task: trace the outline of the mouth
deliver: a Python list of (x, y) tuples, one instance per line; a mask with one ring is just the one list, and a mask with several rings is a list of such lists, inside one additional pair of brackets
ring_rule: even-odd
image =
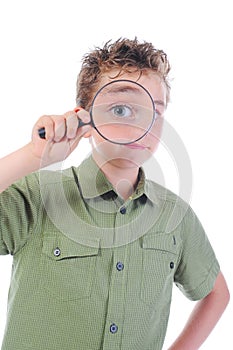
[(127, 144), (124, 146), (131, 149), (144, 150), (148, 148), (148, 147), (142, 144), (134, 143), (129, 143), (131, 144)]

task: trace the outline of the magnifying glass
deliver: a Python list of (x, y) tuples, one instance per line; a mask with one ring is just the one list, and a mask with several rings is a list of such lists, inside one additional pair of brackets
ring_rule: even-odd
[[(153, 125), (157, 116), (153, 99), (149, 92), (140, 84), (131, 80), (119, 79), (106, 84), (98, 90), (94, 97), (89, 111), (90, 115), (90, 123), (85, 123), (80, 120), (78, 127), (85, 125), (92, 125), (102, 138), (112, 143), (125, 145), (126, 144), (134, 143), (140, 140), (149, 132)], [(38, 129), (39, 137), (45, 138), (45, 128)]]

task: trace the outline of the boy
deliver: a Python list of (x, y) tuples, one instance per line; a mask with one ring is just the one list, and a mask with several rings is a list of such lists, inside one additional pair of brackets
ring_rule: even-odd
[[(31, 141), (27, 145), (1, 160), (1, 189), (0, 204), (1, 212), (0, 253), (14, 255), (8, 307), (8, 316), (2, 350), (56, 350), (60, 349), (105, 350), (162, 350), (168, 320), (173, 281), (190, 300), (199, 300), (183, 331), (171, 346), (169, 350), (198, 349), (208, 336), (223, 312), (229, 300), (229, 292), (214, 253), (200, 223), (190, 207), (171, 192), (146, 179), (141, 166), (156, 150), (161, 132), (164, 112), (169, 101), (168, 75), (170, 68), (165, 52), (156, 49), (149, 43), (140, 43), (136, 40), (121, 39), (113, 43), (107, 42), (103, 48), (97, 48), (84, 57), (83, 64), (77, 82), (77, 109), (60, 116), (43, 116), (35, 123)], [(107, 83), (120, 79), (129, 80), (143, 85), (155, 102), (157, 118), (148, 132), (138, 141), (126, 144), (117, 144), (104, 139), (93, 126), (88, 124), (78, 128), (78, 120), (88, 123), (90, 119), (89, 111), (94, 94)], [(82, 137), (89, 137), (92, 147), (92, 155), (79, 166), (58, 173), (38, 170), (43, 167), (64, 159), (76, 148)], [(43, 127), (45, 131), (45, 140), (39, 137), (38, 132)]]

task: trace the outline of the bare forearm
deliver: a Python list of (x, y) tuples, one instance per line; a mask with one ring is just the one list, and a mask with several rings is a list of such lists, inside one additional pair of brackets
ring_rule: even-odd
[(220, 318), (226, 307), (228, 303), (229, 299), (229, 293), (227, 288), (223, 277), (221, 273), (220, 273), (217, 279), (216, 285), (212, 292), (206, 297), (202, 300), (197, 303), (185, 327), (180, 335), (174, 343), (168, 350), (196, 350), (200, 348), (211, 332)]
[(31, 147), (29, 143), (27, 145), (1, 159), (0, 160), (0, 193), (12, 184), (12, 183), (34, 171), (39, 169), (40, 165), (40, 160), (34, 156), (31, 151)]

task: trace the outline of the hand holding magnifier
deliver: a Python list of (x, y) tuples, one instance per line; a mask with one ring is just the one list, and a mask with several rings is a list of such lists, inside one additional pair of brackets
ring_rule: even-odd
[[(85, 123), (79, 119), (78, 127), (91, 124), (101, 136), (108, 141), (117, 144), (128, 144), (133, 143), (143, 138), (150, 130), (154, 123), (156, 118), (156, 114), (154, 102), (149, 92), (139, 83), (129, 80), (114, 80), (100, 88), (93, 99), (90, 110), (90, 123)], [(45, 128), (42, 128), (37, 131), (41, 138), (45, 138)]]

